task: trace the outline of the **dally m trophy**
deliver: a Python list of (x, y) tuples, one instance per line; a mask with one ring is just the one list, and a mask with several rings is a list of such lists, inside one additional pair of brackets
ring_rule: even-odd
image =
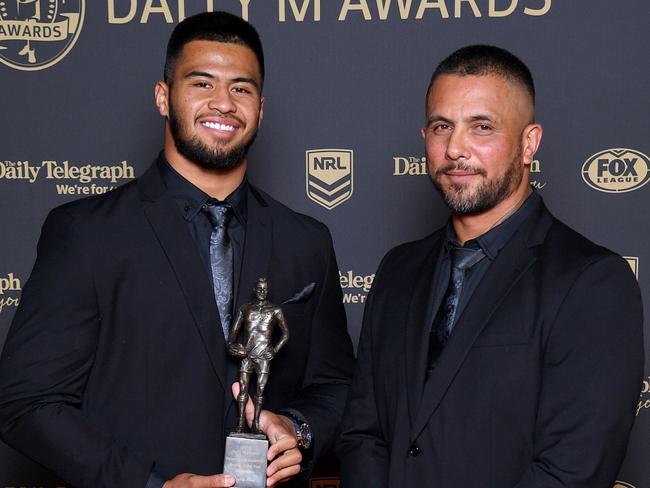
[[(260, 413), (262, 409), (265, 388), (268, 381), (271, 361), (289, 339), (289, 330), (281, 307), (267, 300), (269, 284), (265, 278), (259, 278), (255, 287), (255, 299), (240, 306), (228, 337), (227, 350), (229, 354), (241, 360), (238, 378), (240, 389), (237, 399), (238, 419), (236, 429), (227, 437), (223, 472), (235, 476), (237, 488), (265, 488), (266, 482), (268, 439), (260, 428)], [(250, 396), (254, 405), (254, 417), (250, 432), (246, 432), (247, 425), (245, 411)], [(273, 334), (276, 327), (280, 330), (281, 336), (278, 342), (273, 346)], [(257, 378), (254, 396), (250, 390), (253, 374)], [(241, 342), (236, 341), (241, 333)]]

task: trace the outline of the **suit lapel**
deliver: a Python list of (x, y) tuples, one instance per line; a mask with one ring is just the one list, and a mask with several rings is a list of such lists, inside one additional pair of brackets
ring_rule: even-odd
[(411, 420), (415, 420), (422, 394), (422, 386), (424, 382), (429, 343), (428, 338), (433, 320), (433, 311), (437, 309), (437, 304), (432, 303), (433, 296), (435, 267), (438, 263), (443, 241), (444, 232), (440, 232), (433, 242), (431, 249), (420, 266), (420, 270), (410, 292), (411, 298), (407, 320), (406, 329), (405, 357), (410, 359), (406, 361), (406, 379), (409, 416)]
[(168, 197), (158, 169), (155, 164), (142, 176), (139, 182), (140, 193), (144, 204), (144, 213), (168, 259), (178, 281), (189, 309), (216, 374), (225, 390), (229, 393), (230, 387), (226, 380), (226, 363), (225, 342), (209, 276), (197, 251), (196, 246), (174, 201)]
[(501, 251), (482, 279), (458, 321), (437, 366), (425, 386), (421, 401), (411, 433), (411, 440), (415, 440), (426, 426), (429, 419), (436, 410), (475, 341), (486, 325), (496, 309), (528, 268), (534, 263), (536, 257), (533, 247), (542, 241), (550, 221), (550, 215), (541, 204), (537, 218), (523, 223), (510, 241)]

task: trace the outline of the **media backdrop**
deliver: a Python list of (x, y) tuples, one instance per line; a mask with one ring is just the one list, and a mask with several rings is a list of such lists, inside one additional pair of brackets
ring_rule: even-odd
[[(424, 94), (431, 72), (440, 59), (463, 44), (487, 43), (505, 47), (521, 57), (532, 68), (538, 88), (537, 115), (546, 130), (531, 178), (554, 213), (583, 234), (627, 257), (640, 282), (646, 303), (650, 303), (648, 208), (650, 204), (649, 84), (650, 76), (648, 23), (650, 10), (647, 0), (17, 0), (0, 0), (0, 346), (4, 340), (35, 257), (35, 247), (43, 220), (52, 207), (82, 196), (105, 192), (143, 173), (161, 148), (163, 123), (153, 104), (153, 84), (161, 77), (166, 40), (173, 26), (185, 16), (208, 10), (224, 9), (249, 19), (259, 30), (265, 46), (267, 65), (265, 120), (250, 158), (250, 179), (293, 208), (326, 222), (334, 236), (351, 336), (357, 341), (364, 303), (380, 258), (391, 246), (423, 236), (444, 223), (448, 215), (427, 176), (420, 132), (424, 117)], [(650, 375), (640, 386), (638, 417), (620, 477), (620, 487), (650, 488)], [(0, 487), (58, 487), (66, 484), (8, 447), (0, 443)], [(338, 486), (335, 466), (326, 465), (310, 485), (321, 488)], [(650, 335), (646, 321), (646, 352)]]

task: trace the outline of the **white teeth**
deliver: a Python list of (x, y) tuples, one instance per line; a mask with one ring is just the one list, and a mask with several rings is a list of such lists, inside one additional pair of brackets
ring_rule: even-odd
[(203, 122), (202, 124), (207, 127), (213, 129), (225, 131), (233, 131), (235, 130), (234, 126), (231, 125), (221, 124), (213, 122)]

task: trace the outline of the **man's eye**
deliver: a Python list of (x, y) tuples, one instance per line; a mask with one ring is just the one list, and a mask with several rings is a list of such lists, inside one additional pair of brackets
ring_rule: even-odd
[(478, 124), (478, 129), (482, 132), (487, 132), (492, 130), (492, 127), (488, 125), (484, 124), (480, 124), (479, 126)]
[(432, 126), (432, 130), (437, 133), (443, 132), (449, 130), (450, 128), (449, 124), (443, 123), (439, 123), (441, 124), (434, 124), (436, 125)]
[(210, 87), (209, 83), (201, 81), (199, 82), (197, 82), (193, 85), (199, 88), (208, 88)]
[(238, 87), (233, 87), (233, 91), (236, 93), (240, 93), (244, 94), (251, 93), (249, 92), (251, 91), (244, 87), (236, 86)]

